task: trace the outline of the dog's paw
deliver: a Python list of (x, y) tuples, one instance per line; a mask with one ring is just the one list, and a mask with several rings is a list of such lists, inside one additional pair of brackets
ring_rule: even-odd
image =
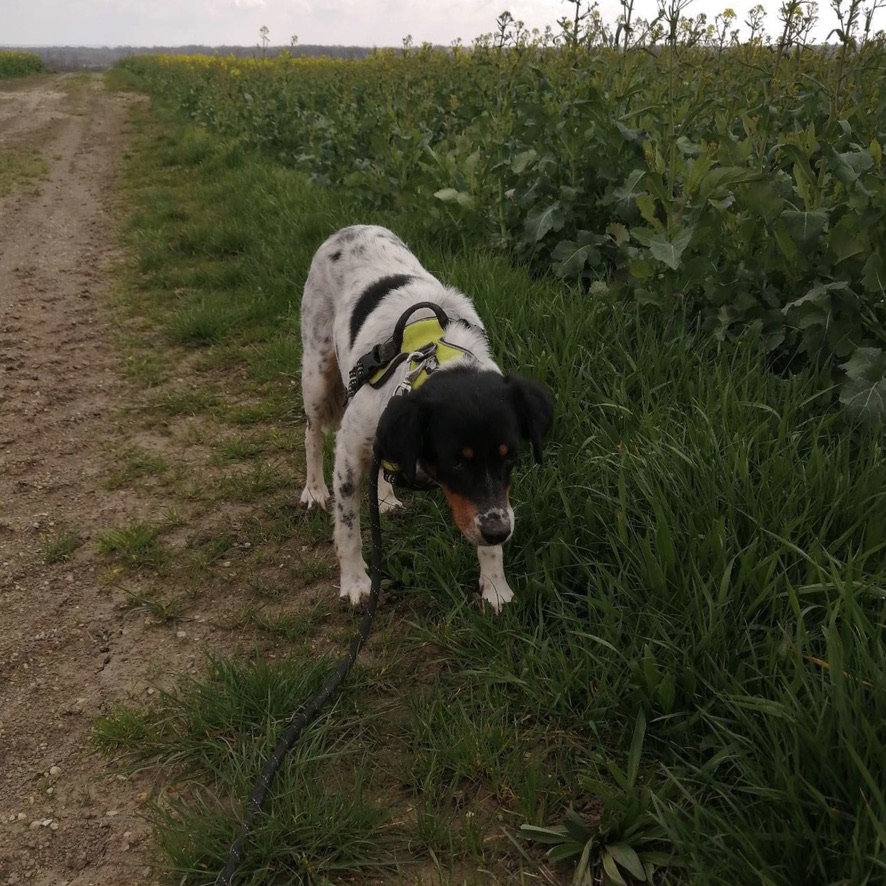
[(481, 577), (479, 587), (481, 598), (484, 602), (488, 603), (496, 615), (500, 614), (504, 606), (512, 601), (514, 597), (514, 592), (503, 578), (494, 583), (488, 579)]
[(301, 495), (300, 500), (300, 504), (308, 510), (318, 507), (323, 510), (327, 510), (330, 494), (328, 489), (325, 484), (311, 488), (306, 486)]
[(385, 514), (403, 508), (403, 503), (397, 499), (393, 492), (392, 492), (383, 498), (379, 495), (379, 512)]
[(365, 573), (350, 576), (348, 577), (342, 576), (339, 596), (341, 600), (346, 600), (353, 606), (357, 606), (370, 596), (371, 588), (371, 584), (369, 576)]

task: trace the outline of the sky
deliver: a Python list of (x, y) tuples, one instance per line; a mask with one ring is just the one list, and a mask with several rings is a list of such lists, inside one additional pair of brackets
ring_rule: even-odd
[[(445, 46), (459, 38), (468, 45), (476, 36), (494, 30), (496, 18), (505, 8), (531, 28), (544, 29), (575, 8), (565, 0), (357, 0), (0, 0), (0, 45), (171, 46), (193, 44), (218, 45), (257, 45), (261, 26), (268, 26), (271, 45), (288, 45), (293, 34), (301, 44), (383, 46), (399, 46), (408, 34), (416, 44), (426, 41)], [(707, 13), (710, 20), (727, 6), (734, 8), (741, 23), (754, 0), (693, 0), (688, 10), (689, 14)], [(822, 22), (816, 34), (822, 38), (834, 24), (827, 0), (822, 0), (820, 14)], [(606, 21), (615, 21), (621, 9), (617, 0), (599, 0), (600, 9)], [(655, 13), (656, 0), (635, 0), (635, 15), (648, 17)], [(764, 4), (771, 10), (779, 5), (770, 1)], [(770, 32), (776, 28), (772, 18), (768, 24)]]

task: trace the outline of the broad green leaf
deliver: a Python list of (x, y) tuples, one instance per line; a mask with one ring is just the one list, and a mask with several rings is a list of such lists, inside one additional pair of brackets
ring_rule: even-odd
[(650, 225), (657, 229), (661, 227), (661, 222), (655, 217), (655, 209), (656, 201), (654, 197), (647, 193), (640, 193), (635, 195), (635, 202), (644, 220)]
[(622, 223), (614, 222), (608, 225), (605, 232), (610, 235), (612, 239), (615, 243), (616, 247), (621, 248), (629, 242), (630, 236), (626, 227)]
[(714, 162), (713, 158), (706, 156), (701, 156), (691, 163), (688, 174), (685, 181), (685, 189), (687, 194), (693, 195), (701, 182), (711, 169)]
[(787, 225), (780, 215), (775, 221), (773, 225), (773, 232), (775, 240), (782, 257), (792, 264), (799, 261), (801, 254), (788, 229)]
[(861, 347), (856, 350), (850, 360), (840, 365), (850, 379), (863, 379), (875, 381), (886, 375), (886, 353), (880, 348)]
[(828, 237), (828, 246), (836, 264), (869, 252), (869, 246), (867, 238), (859, 229), (858, 220), (854, 214), (850, 214), (843, 217), (830, 231)]
[(655, 229), (644, 227), (632, 227), (630, 230), (630, 238), (642, 246), (648, 247), (653, 238), (657, 236), (657, 233)]
[(830, 293), (836, 291), (848, 289), (848, 285), (844, 280), (831, 283), (818, 283), (813, 286), (800, 298), (786, 304), (782, 310), (784, 314), (793, 309), (799, 308), (805, 305), (816, 305), (825, 308), (830, 308)]
[(603, 202), (604, 204), (610, 204), (617, 201), (630, 201), (635, 199), (639, 195), (646, 193), (640, 188), (640, 184), (646, 174), (645, 170), (639, 169), (635, 169), (629, 175), (623, 186), (614, 189), (606, 198)]
[(591, 854), (593, 847), (593, 841), (588, 841), (585, 845), (576, 868), (575, 874), (573, 878), (573, 886), (593, 886), (593, 867), (591, 863)]
[(456, 189), (451, 187), (438, 190), (434, 194), (435, 197), (443, 202), (453, 202), (458, 199), (459, 193)]
[(822, 210), (807, 212), (809, 211), (784, 210), (781, 216), (791, 236), (800, 246), (807, 247), (814, 245), (819, 239), (826, 228), (829, 216), (827, 212)]
[[(656, 272), (655, 267), (651, 261), (644, 259), (634, 259), (629, 262), (628, 267), (631, 274), (634, 278), (641, 280), (647, 279), (655, 275)], [(658, 299), (655, 303), (659, 303)]]
[(668, 671), (663, 678), (657, 689), (657, 693), (661, 702), (664, 713), (669, 715), (673, 710), (676, 697), (675, 684), (675, 679), (672, 672)]
[(642, 129), (631, 129), (616, 119), (615, 124), (617, 129), (627, 141), (634, 142), (639, 141), (645, 133)]
[[(645, 714), (642, 709), (638, 713), (632, 738), (628, 759), (628, 772), (627, 774), (628, 782), (631, 786), (635, 785), (642, 756), (642, 749), (645, 736), (646, 726), (646, 719)], [(658, 684), (658, 672), (655, 668), (655, 683)], [(647, 647), (647, 656), (651, 661), (651, 652)]]
[(886, 376), (878, 381), (872, 381), (862, 378), (850, 379), (845, 382), (840, 393), (840, 401), (854, 417), (865, 421), (874, 422), (886, 419)]
[(875, 294), (881, 294), (886, 292), (886, 262), (883, 257), (879, 252), (875, 252), (869, 257), (864, 266), (863, 271), (862, 283), (866, 291)]
[(563, 279), (579, 279), (586, 265), (598, 265), (601, 259), (599, 251), (593, 243), (586, 243), (582, 244), (569, 240), (564, 240), (557, 244), (551, 256), (555, 273)]
[(463, 166), (467, 171), (472, 172), (477, 166), (481, 158), (481, 154), (478, 148), (464, 159)]
[(524, 226), (525, 235), (528, 242), (534, 244), (542, 240), (549, 231), (558, 231), (562, 228), (564, 221), (564, 214), (558, 201), (547, 207), (533, 207), (527, 215)]
[(698, 187), (698, 196), (700, 201), (704, 202), (716, 193), (724, 190), (728, 191), (741, 184), (761, 181), (765, 177), (757, 170), (745, 167), (717, 167), (712, 169), (702, 178)]
[(574, 858), (581, 852), (581, 844), (569, 841), (553, 848), (547, 852), (549, 859), (554, 862), (568, 861)]
[(844, 184), (850, 185), (856, 182), (861, 174), (871, 169), (874, 164), (873, 158), (867, 150), (855, 151), (831, 154), (834, 176)]
[(559, 845), (569, 838), (565, 826), (561, 825), (548, 827), (542, 827), (525, 824), (520, 826), (520, 831), (523, 836), (541, 843)]
[(531, 148), (516, 155), (511, 162), (511, 170), (517, 174), (521, 174), (534, 162), (538, 155), (535, 149)]
[(685, 136), (679, 136), (676, 140), (676, 145), (679, 151), (684, 155), (690, 157), (696, 157), (701, 153), (702, 149), (701, 145), (693, 142)]
[(620, 871), (614, 858), (608, 850), (603, 854), (602, 861), (604, 870), (610, 881), (618, 886), (629, 886)]
[(646, 881), (646, 873), (641, 860), (636, 851), (629, 845), (625, 843), (617, 843), (613, 844), (609, 844), (606, 848), (615, 860), (619, 866), (626, 870), (636, 879), (642, 881)]
[(693, 228), (684, 228), (670, 241), (658, 235), (650, 240), (649, 247), (653, 256), (674, 270), (679, 268), (682, 255), (692, 238)]
[(815, 198), (818, 192), (818, 183), (809, 163), (809, 157), (798, 145), (784, 144), (780, 149), (793, 161), (793, 175), (796, 191), (806, 205), (814, 205), (816, 202)]
[(582, 818), (574, 809), (570, 808), (566, 814), (564, 825), (570, 836), (576, 843), (582, 844), (588, 840), (590, 836), (587, 826)]

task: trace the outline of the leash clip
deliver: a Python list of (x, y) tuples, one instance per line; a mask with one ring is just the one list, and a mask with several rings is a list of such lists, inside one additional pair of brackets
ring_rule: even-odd
[[(435, 355), (436, 343), (431, 343), (420, 350), (410, 353), (406, 359), (407, 370), (395, 389), (392, 397), (402, 396), (411, 392), (415, 379), (426, 369), (429, 373), (438, 367)], [(411, 367), (412, 361), (416, 361), (415, 365)]]

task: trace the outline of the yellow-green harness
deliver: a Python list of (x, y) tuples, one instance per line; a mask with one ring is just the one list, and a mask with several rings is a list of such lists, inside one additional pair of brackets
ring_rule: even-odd
[[(469, 352), (445, 340), (445, 331), (436, 316), (414, 322), (405, 327), (401, 351), (409, 365), (403, 379), (394, 395), (405, 393), (404, 382), (408, 382), (409, 389), (413, 390), (421, 386), (433, 371), (449, 361), (463, 356)], [(385, 383), (388, 367), (383, 367), (369, 379), (369, 384), (375, 387)]]
[[(388, 382), (399, 366), (407, 362), (406, 372), (394, 391), (393, 396), (401, 396), (421, 386), (436, 369), (447, 362), (472, 353), (444, 339), (449, 319), (441, 307), (433, 303), (419, 303), (411, 306), (398, 320), (392, 338), (374, 348), (358, 360), (349, 375), (348, 398), (352, 399), (360, 388), (367, 383), (376, 389)], [(424, 484), (406, 484), (400, 466), (386, 461), (380, 461), (386, 480), (397, 486), (411, 485), (415, 488), (425, 488)], [(407, 324), (408, 317), (421, 308), (431, 308), (435, 316)]]
[[(379, 388), (389, 381), (393, 374), (404, 362), (409, 362), (404, 376), (393, 394), (401, 395), (421, 386), (432, 372), (449, 361), (471, 353), (445, 339), (445, 331), (450, 321), (446, 314), (440, 306), (429, 302), (422, 302), (409, 307), (399, 319), (391, 338), (385, 342), (375, 346), (358, 360), (349, 373), (348, 400), (352, 399), (360, 388), (367, 383), (374, 388)], [(432, 309), (434, 316), (407, 324), (409, 317), (419, 309)]]

